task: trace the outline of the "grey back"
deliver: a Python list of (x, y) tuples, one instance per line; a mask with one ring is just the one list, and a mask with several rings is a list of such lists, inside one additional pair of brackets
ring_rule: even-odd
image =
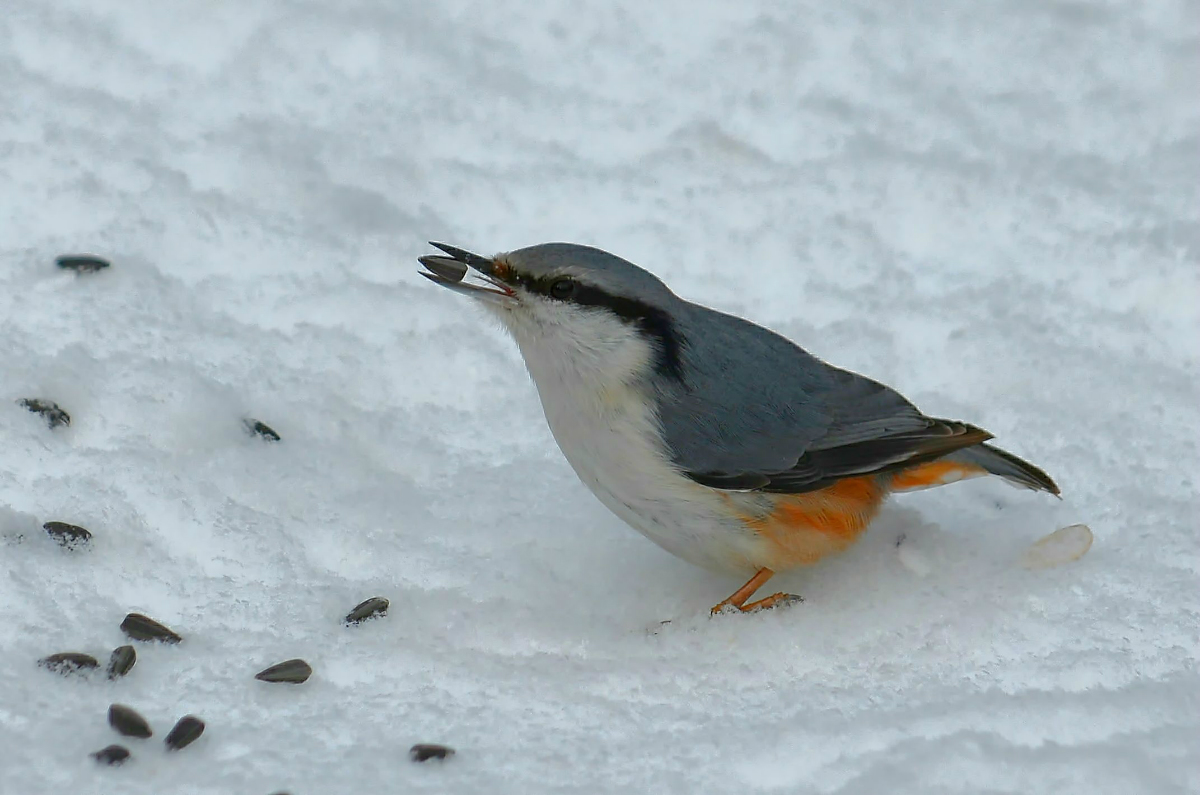
[(683, 381), (659, 383), (658, 408), (664, 435), (677, 465), (689, 473), (763, 474), (782, 473), (795, 468), (806, 452), (836, 448), (927, 428), (931, 421), (894, 390), (865, 377), (827, 365), (782, 336), (739, 318), (683, 301), (675, 325), (682, 339)]

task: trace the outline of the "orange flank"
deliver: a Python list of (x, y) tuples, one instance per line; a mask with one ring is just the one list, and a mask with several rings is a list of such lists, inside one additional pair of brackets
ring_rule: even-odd
[(894, 491), (913, 491), (942, 485), (974, 477), (989, 474), (981, 467), (953, 461), (933, 461), (899, 471), (893, 475), (890, 484), (890, 489)]
[(924, 489), (987, 474), (983, 468), (961, 462), (936, 460), (890, 474), (876, 474), (846, 478), (820, 490), (798, 494), (771, 494), (765, 503), (757, 503), (761, 510), (747, 509), (745, 502), (739, 505), (728, 495), (722, 494), (730, 508), (747, 529), (752, 530), (765, 545), (757, 573), (741, 589), (712, 609), (714, 613), (730, 607), (745, 611), (770, 607), (791, 599), (785, 594), (777, 594), (750, 604), (745, 603), (775, 572), (813, 563), (830, 554), (842, 551), (852, 545), (872, 521), (890, 492)]
[(826, 555), (844, 550), (854, 542), (878, 512), (887, 492), (876, 476), (846, 478), (824, 489), (801, 494), (777, 496), (771, 511), (763, 516), (741, 518), (747, 527), (757, 532), (770, 550), (770, 567), (777, 571), (801, 565), (814, 563)]
[(874, 518), (889, 492), (915, 490), (937, 486), (988, 473), (980, 467), (954, 461), (931, 461), (888, 475), (868, 475), (843, 479), (825, 488), (807, 493), (771, 495), (761, 512), (735, 505), (731, 497), (723, 494), (727, 503), (746, 527), (755, 532), (765, 547), (759, 570), (743, 587), (713, 609), (714, 613), (730, 607), (745, 611), (773, 606), (788, 599), (787, 594), (777, 594), (750, 604), (745, 603), (775, 572), (813, 563), (828, 555), (842, 551), (854, 543)]

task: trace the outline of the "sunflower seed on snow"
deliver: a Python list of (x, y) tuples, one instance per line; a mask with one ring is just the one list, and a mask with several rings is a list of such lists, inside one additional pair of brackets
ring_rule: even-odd
[(455, 754), (455, 750), (449, 747), (437, 744), (416, 744), (411, 747), (410, 752), (410, 758), (416, 762), (424, 762), (431, 759), (444, 759)]
[(250, 418), (245, 418), (243, 424), (249, 434), (256, 434), (268, 441), (280, 441), (281, 437), (275, 430), (260, 421)]
[(120, 704), (111, 704), (108, 713), (108, 722), (116, 731), (123, 735), (141, 738), (148, 738), (154, 733), (145, 718), (130, 707)]
[(114, 744), (92, 754), (91, 755), (98, 763), (112, 765), (119, 765), (126, 761), (130, 756), (130, 752), (125, 748), (119, 745)]
[(129, 645), (124, 645), (114, 650), (110, 657), (107, 670), (108, 678), (113, 679), (123, 676), (133, 667), (136, 662), (136, 652), (133, 646)]
[(91, 533), (83, 527), (57, 521), (51, 521), (43, 524), (43, 529), (61, 545), (68, 548), (89, 542), (92, 537)]
[(70, 426), (71, 422), (70, 415), (53, 401), (37, 399), (22, 399), (17, 402), (33, 413), (39, 414), (44, 418), (48, 425), (52, 429), (61, 425)]
[(386, 614), (390, 603), (386, 598), (378, 597), (373, 597), (364, 601), (358, 605), (345, 617), (344, 622), (348, 625), (360, 623), (368, 619)]
[(310, 665), (302, 659), (292, 659), (271, 666), (256, 674), (255, 678), (266, 682), (303, 683), (310, 677), (313, 671)]
[(76, 271), (78, 273), (92, 273), (110, 267), (110, 262), (100, 257), (89, 254), (76, 254), (72, 255), (62, 255), (56, 258), (56, 263), (59, 268)]
[(95, 658), (87, 654), (71, 652), (63, 652), (50, 655), (40, 660), (39, 665), (65, 675), (84, 670), (96, 669), (99, 664)]
[(204, 730), (206, 724), (200, 719), (191, 715), (186, 715), (178, 721), (166, 737), (164, 741), (168, 748), (172, 750), (179, 750), (190, 744), (200, 737)]
[(179, 643), (183, 638), (165, 626), (142, 614), (136, 613), (129, 613), (121, 624), (121, 629), (130, 637), (136, 640), (149, 641), (159, 640), (168, 643)]

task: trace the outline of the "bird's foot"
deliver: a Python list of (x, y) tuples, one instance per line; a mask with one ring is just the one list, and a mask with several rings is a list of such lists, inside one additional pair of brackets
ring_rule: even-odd
[(769, 597), (752, 602), (747, 603), (754, 592), (772, 577), (775, 572), (766, 568), (761, 568), (751, 577), (749, 581), (728, 598), (717, 605), (709, 612), (712, 616), (731, 608), (744, 613), (773, 608), (777, 606), (792, 604), (802, 601), (802, 597), (783, 593), (777, 593)]
[(784, 607), (803, 602), (803, 597), (793, 594), (789, 594), (780, 592), (759, 600), (743, 605), (739, 605), (730, 600), (725, 600), (712, 608), (711, 615), (715, 615), (726, 612), (734, 612), (747, 613), (779, 607)]

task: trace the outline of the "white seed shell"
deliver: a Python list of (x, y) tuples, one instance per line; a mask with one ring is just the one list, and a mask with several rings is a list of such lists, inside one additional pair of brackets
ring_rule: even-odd
[(1093, 534), (1085, 524), (1073, 524), (1059, 529), (1037, 541), (1027, 549), (1022, 558), (1022, 565), (1029, 569), (1043, 569), (1056, 567), (1079, 559), (1089, 550), (1093, 542)]

